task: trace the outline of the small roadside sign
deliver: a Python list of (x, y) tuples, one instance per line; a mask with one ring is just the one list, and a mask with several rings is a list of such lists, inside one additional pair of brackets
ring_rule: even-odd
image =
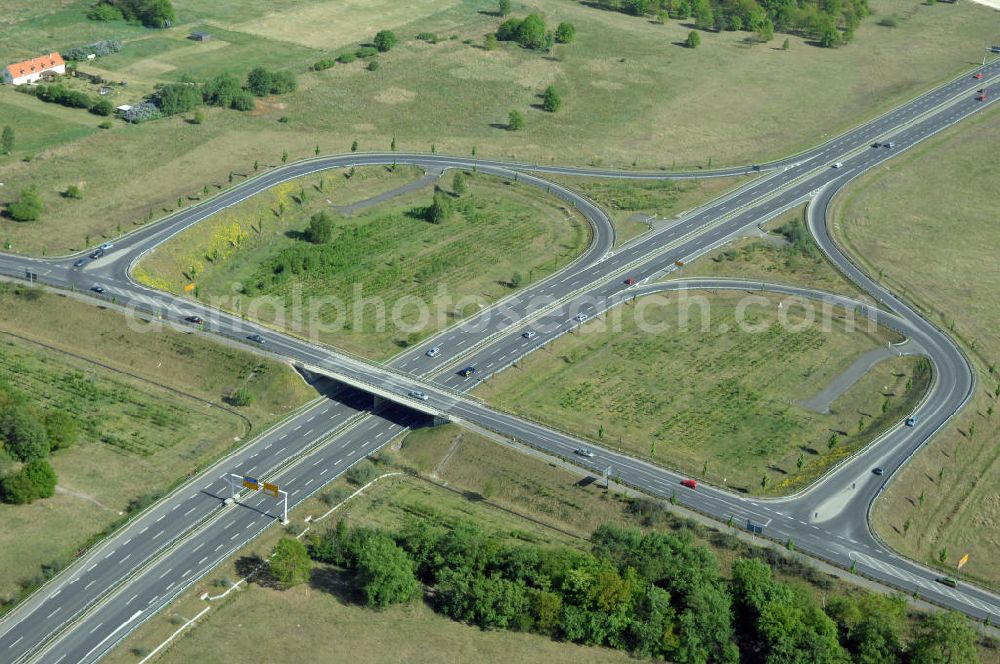
[(961, 569), (968, 561), (969, 559), (969, 555), (968, 553), (964, 555), (963, 555), (961, 559), (959, 560), (957, 565), (957, 569)]

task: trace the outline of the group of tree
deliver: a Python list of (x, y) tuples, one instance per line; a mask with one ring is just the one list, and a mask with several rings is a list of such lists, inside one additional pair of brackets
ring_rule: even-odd
[(71, 89), (59, 84), (42, 84), (34, 86), (20, 86), (17, 90), (34, 96), (43, 102), (59, 104), (67, 107), (88, 109), (92, 113), (103, 116), (109, 116), (114, 109), (110, 102), (104, 99), (95, 99), (83, 91)]
[(262, 67), (255, 67), (248, 74), (244, 83), (235, 76), (228, 73), (219, 74), (200, 87), (190, 80), (162, 85), (157, 88), (150, 99), (162, 115), (168, 116), (191, 111), (203, 104), (244, 111), (255, 109), (255, 96), (263, 96), (271, 94), (283, 94), (297, 89), (297, 80), (293, 72), (284, 70), (270, 71)]
[(860, 22), (871, 13), (866, 0), (751, 0), (594, 0), (599, 7), (639, 16), (654, 15), (685, 21), (693, 19), (699, 29), (755, 32), (761, 41), (769, 41), (776, 32), (799, 34), (814, 39), (823, 47), (833, 47), (851, 41)]
[(7, 503), (24, 504), (53, 495), (57, 481), (56, 474), (47, 460), (50, 452), (71, 446), (76, 440), (78, 433), (75, 421), (66, 411), (51, 409), (41, 412), (32, 407), (25, 396), (8, 386), (4, 385), (0, 387), (0, 499)]
[(316, 561), (346, 568), (366, 605), (377, 610), (414, 599), (426, 587), (428, 600), (437, 611), (460, 621), (488, 629), (505, 629), (539, 633), (563, 640), (627, 650), (634, 654), (685, 664), (760, 662), (768, 664), (824, 664), (926, 662), (976, 663), (975, 635), (963, 617), (953, 613), (927, 616), (908, 645), (903, 643), (907, 630), (905, 601), (876, 595), (838, 596), (821, 608), (809, 590), (774, 579), (771, 567), (756, 558), (737, 558), (730, 579), (724, 578), (713, 555), (686, 532), (668, 533), (605, 525), (592, 534), (590, 551), (509, 543), (491, 536), (471, 521), (449, 522), (430, 510), (427, 515), (410, 519), (395, 533), (365, 527), (349, 528), (345, 522), (308, 540), (308, 553)]
[(513, 41), (528, 49), (539, 50), (550, 50), (555, 43), (570, 43), (575, 37), (575, 26), (570, 23), (560, 23), (554, 31), (547, 31), (544, 19), (538, 14), (532, 13), (522, 19), (510, 18), (503, 22), (498, 28), (495, 34), (495, 38), (500, 41)]
[(138, 23), (151, 28), (165, 28), (171, 26), (176, 17), (175, 12), (170, 0), (99, 0), (86, 15), (89, 19), (102, 21), (125, 20), (131, 22)]

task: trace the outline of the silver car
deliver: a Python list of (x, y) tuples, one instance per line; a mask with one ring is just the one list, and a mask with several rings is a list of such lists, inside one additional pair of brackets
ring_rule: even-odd
[(426, 351), (426, 356), (430, 357), (434, 357), (438, 355), (440, 352), (440, 347), (435, 346)]

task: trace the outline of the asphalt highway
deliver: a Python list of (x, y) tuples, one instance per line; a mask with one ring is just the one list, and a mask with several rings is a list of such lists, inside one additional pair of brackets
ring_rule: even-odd
[[(861, 572), (978, 617), (1000, 617), (1000, 602), (993, 594), (965, 584), (954, 590), (935, 582), (936, 573), (893, 554), (870, 534), (866, 512), (893, 472), (967, 401), (975, 380), (964, 354), (942, 332), (865, 276), (829, 239), (824, 223), (828, 200), (851, 179), (989, 104), (975, 100), (974, 91), (1000, 73), (995, 63), (986, 66), (983, 82), (963, 76), (799, 156), (767, 165), (770, 172), (671, 225), (615, 249), (613, 228), (604, 212), (582, 196), (523, 171), (618, 177), (622, 174), (430, 155), (351, 155), (311, 160), (277, 169), (220, 194), (208, 202), (126, 236), (104, 257), (76, 268), (74, 257), (44, 261), (11, 256), (0, 257), (0, 272), (23, 279), (29, 271), (38, 282), (84, 291), (99, 283), (113, 302), (176, 322), (194, 312), (206, 319), (205, 331), (241, 340), (256, 332), (266, 339), (262, 348), (416, 409), (475, 423), (601, 473), (609, 467), (622, 481), (659, 496), (677, 495), (680, 502), (721, 519), (757, 523), (775, 540), (793, 539), (798, 549), (847, 567), (854, 561)], [(695, 492), (682, 488), (674, 473), (589, 444), (596, 457), (583, 458), (573, 452), (585, 444), (573, 437), (492, 409), (463, 394), (480, 380), (582, 323), (574, 318), (582, 313), (591, 319), (648, 292), (695, 287), (765, 289), (811, 298), (824, 297), (900, 330), (927, 354), (934, 366), (936, 382), (919, 410), (919, 427), (898, 427), (801, 494), (781, 501), (756, 500), (704, 485)], [(426, 169), (465, 168), (510, 177), (548, 190), (582, 212), (595, 230), (590, 248), (576, 263), (380, 366), (134, 284), (127, 273), (137, 259), (173, 235), (212, 214), (281, 181), (333, 167), (395, 163), (416, 164)], [(229, 506), (227, 472), (254, 473), (290, 488), (290, 506), (298, 503), (409, 425), (413, 416), (392, 407), (378, 414), (365, 413), (366, 404), (325, 400), (255, 440), (160, 503), (68, 569), (0, 622), (0, 660), (95, 661), (130, 631), (276, 519), (274, 500), (258, 494)], [(812, 198), (812, 230), (835, 265), (884, 305), (884, 310), (797, 288), (736, 281), (653, 283), (686, 262), (788, 208)], [(468, 364), (478, 367), (477, 378), (462, 378), (455, 370)], [(628, 177), (691, 177), (698, 174), (631, 173)], [(406, 397), (415, 388), (428, 394), (426, 403)], [(892, 135), (893, 149), (868, 147)], [(875, 464), (890, 470), (883, 479), (870, 474)], [(442, 349), (435, 358), (425, 355), (434, 344)], [(537, 333), (530, 339), (522, 335), (529, 328)], [(644, 285), (626, 285), (629, 276)]]

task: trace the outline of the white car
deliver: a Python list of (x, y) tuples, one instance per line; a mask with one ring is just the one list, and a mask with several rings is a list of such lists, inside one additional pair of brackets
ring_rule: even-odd
[(832, 163), (832, 168), (838, 169), (843, 167), (843, 163), (841, 162), (837, 162), (833, 164)]
[(522, 333), (522, 337), (526, 339), (531, 339), (535, 337), (537, 333), (533, 330), (527, 330)]
[(578, 455), (589, 458), (594, 458), (595, 454), (592, 450), (585, 448), (581, 448), (574, 451)]
[(589, 318), (587, 314), (581, 313), (574, 317), (574, 321), (575, 320), (579, 322), (585, 322)]
[(102, 250), (107, 251), (113, 248), (114, 244), (112, 242), (103, 243), (100, 247)]
[(407, 395), (413, 398), (424, 401), (428, 401), (428, 395), (420, 391), (415, 390), (409, 392)]
[(438, 355), (440, 352), (440, 347), (435, 346), (426, 351), (426, 356), (430, 357), (434, 357)]

